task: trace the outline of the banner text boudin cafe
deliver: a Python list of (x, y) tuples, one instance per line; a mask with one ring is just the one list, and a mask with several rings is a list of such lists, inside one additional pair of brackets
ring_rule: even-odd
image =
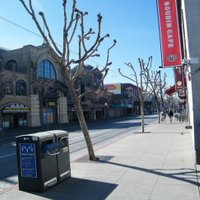
[(178, 21), (177, 9), (176, 0), (157, 0), (158, 12), (160, 31), (160, 35), (161, 45), (162, 57), (163, 67), (170, 67), (179, 66), (182, 64), (182, 60), (180, 42), (179, 28)]

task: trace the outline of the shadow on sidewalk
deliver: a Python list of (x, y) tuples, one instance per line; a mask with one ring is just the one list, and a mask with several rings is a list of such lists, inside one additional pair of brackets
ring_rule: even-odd
[(59, 200), (63, 199), (76, 200), (103, 200), (117, 187), (117, 184), (113, 184), (109, 183), (95, 181), (91, 180), (81, 179), (71, 177), (71, 178), (55, 186), (49, 190), (43, 193), (32, 193), (32, 194), (48, 198), (48, 199)]
[[(140, 171), (152, 174), (159, 176), (160, 176), (172, 179), (184, 182), (200, 187), (200, 182), (197, 181), (200, 180), (200, 178), (198, 174), (200, 174), (200, 171), (199, 171), (192, 169), (183, 169), (185, 168), (178, 169), (180, 168), (175, 169), (149, 169), (141, 167), (127, 165), (113, 162), (101, 160), (98, 162), (108, 163), (106, 164), (114, 165)], [(171, 171), (173, 170), (175, 172), (173, 173), (165, 173), (162, 171)]]

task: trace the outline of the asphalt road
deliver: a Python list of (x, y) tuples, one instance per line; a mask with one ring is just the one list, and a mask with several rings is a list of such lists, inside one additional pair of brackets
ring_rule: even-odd
[[(124, 118), (126, 119), (121, 119), (102, 121), (88, 124), (88, 127), (93, 145), (94, 149), (96, 150), (115, 141), (127, 136), (127, 135), (132, 134), (141, 130), (140, 118)], [(0, 139), (0, 194), (11, 188), (16, 186), (18, 182), (17, 170), (16, 157), (16, 151), (15, 136), (3, 138)], [(82, 156), (87, 155), (87, 151), (85, 141), (82, 133), (79, 126), (67, 127), (69, 135), (69, 141), (70, 157), (71, 161), (77, 160)], [(145, 116), (145, 123), (148, 124), (156, 123), (157, 119), (156, 116)]]

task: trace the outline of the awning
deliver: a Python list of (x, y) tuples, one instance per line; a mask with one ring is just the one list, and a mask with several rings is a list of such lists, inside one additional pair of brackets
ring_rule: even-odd
[(169, 95), (167, 96), (172, 96), (176, 91), (175, 85), (172, 86), (165, 91), (165, 94)]

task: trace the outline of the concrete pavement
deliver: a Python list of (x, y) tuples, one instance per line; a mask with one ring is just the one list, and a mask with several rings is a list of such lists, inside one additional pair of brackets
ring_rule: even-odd
[(50, 199), (59, 200), (121, 200), (199, 200), (199, 178), (200, 168), (195, 163), (194, 152), (192, 142), (192, 137), (188, 129), (185, 129), (186, 123), (163, 123), (161, 124), (153, 124), (145, 126), (146, 133), (133, 133), (129, 136), (123, 138), (119, 138), (114, 142), (100, 149), (96, 149), (96, 155), (100, 157), (100, 161), (96, 162), (89, 161), (86, 156), (71, 162), (71, 167), (72, 177), (58, 185), (43, 193), (31, 193), (19, 191), (17, 186), (0, 194), (0, 200), (11, 200), (9, 199), (21, 200), (25, 199), (32, 200)]

